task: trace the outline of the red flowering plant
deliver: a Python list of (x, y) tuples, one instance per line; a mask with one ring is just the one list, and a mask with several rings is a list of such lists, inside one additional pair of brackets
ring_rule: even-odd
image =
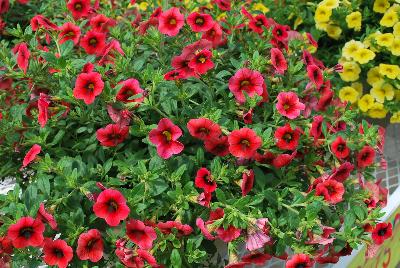
[[(336, 75), (334, 67), (326, 66), (305, 49), (313, 43), (300, 34), (264, 15), (248, 11), (246, 3), (216, 0), (204, 7), (196, 1), (185, 6), (180, 2), (158, 6), (149, 5), (146, 12), (134, 1), (102, 1), (68, 0), (42, 14), (32, 14), (29, 27), (10, 29), (11, 39), (1, 42), (0, 59), (0, 177), (16, 178), (15, 188), (6, 195), (0, 195), (0, 261), (11, 263), (16, 267), (33, 266), (43, 263), (60, 267), (124, 267), (197, 267), (205, 265), (241, 267), (251, 264), (263, 265), (274, 256), (288, 261), (286, 267), (310, 267), (315, 263), (334, 262), (362, 244), (379, 247), (391, 234), (391, 224), (378, 223), (388, 192), (373, 177), (375, 154), (382, 151), (383, 136), (376, 126), (355, 122), (356, 113), (335, 97), (330, 79)], [(229, 253), (225, 256), (220, 247), (227, 247)]]

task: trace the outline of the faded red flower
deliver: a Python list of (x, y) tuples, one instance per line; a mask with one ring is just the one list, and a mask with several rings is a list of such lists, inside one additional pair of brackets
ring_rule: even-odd
[(130, 209), (126, 204), (126, 200), (122, 194), (118, 191), (113, 189), (107, 189), (102, 191), (97, 198), (96, 202), (93, 207), (93, 211), (97, 217), (102, 218), (106, 221), (109, 226), (115, 226), (119, 225), (120, 221), (126, 219), (130, 213)]
[(218, 156), (222, 156), (221, 157), (225, 156), (229, 154), (229, 146), (228, 137), (226, 136), (222, 136), (220, 137), (207, 140), (204, 141), (204, 144), (206, 151)]
[(214, 22), (213, 26), (207, 31), (202, 34), (202, 39), (205, 39), (213, 43), (212, 44), (212, 45), (214, 48), (218, 46), (222, 43), (223, 32), (221, 27), (218, 22)]
[(117, 124), (109, 124), (104, 128), (98, 129), (96, 132), (96, 136), (98, 140), (102, 146), (110, 147), (114, 147), (121, 143), (125, 140), (129, 133), (129, 127), (125, 125)]
[(109, 18), (102, 14), (98, 14), (90, 19), (89, 23), (93, 31), (102, 32), (106, 33), (109, 32), (109, 28), (114, 26), (117, 24), (116, 21), (110, 18)]
[(344, 182), (350, 175), (354, 168), (354, 165), (349, 162), (346, 162), (342, 164), (337, 168), (334, 168), (331, 175), (330, 174), (330, 178), (336, 180), (340, 182)]
[(175, 221), (169, 221), (165, 222), (161, 222), (157, 223), (157, 227), (161, 232), (165, 234), (169, 234), (173, 232), (172, 230), (175, 229), (178, 231), (178, 235), (182, 236), (186, 236), (191, 234), (193, 231), (192, 227), (191, 226), (186, 224), (182, 224), (181, 222)]
[(262, 143), (262, 139), (251, 129), (247, 128), (243, 128), (241, 129), (232, 131), (228, 138), (229, 146), (229, 150), (231, 154), (237, 157), (246, 158), (252, 158), (255, 154), (257, 149), (261, 147)]
[(57, 223), (52, 215), (46, 211), (43, 203), (41, 203), (39, 207), (39, 209), (36, 216), (38, 220), (39, 219), (44, 223), (48, 223), (50, 227), (54, 230), (57, 230)]
[(255, 253), (251, 253), (243, 256), (241, 260), (250, 264), (254, 264), (258, 266), (264, 265), (266, 262), (272, 258), (272, 256), (266, 253), (256, 252)]
[(184, 145), (178, 141), (177, 141), (180, 136), (182, 136), (182, 131), (178, 126), (174, 125), (172, 121), (168, 118), (164, 118), (159, 121), (157, 128), (150, 131), (149, 135), (149, 139), (153, 144), (157, 146), (157, 151), (158, 155), (164, 159), (169, 159), (172, 155), (181, 153), (184, 149)]

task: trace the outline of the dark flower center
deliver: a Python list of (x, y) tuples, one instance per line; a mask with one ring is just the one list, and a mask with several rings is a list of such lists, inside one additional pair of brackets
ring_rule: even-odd
[(369, 158), (369, 153), (367, 152), (365, 153), (363, 153), (361, 157), (361, 159), (365, 161), (366, 160)]
[(343, 152), (346, 147), (344, 144), (340, 144), (337, 146), (337, 150), (340, 152)]
[(21, 236), (25, 238), (26, 239), (32, 238), (31, 237), (33, 233), (33, 228), (31, 227), (24, 227), (26, 228), (22, 228), (19, 233), (20, 235)]
[(118, 208), (118, 207), (117, 203), (113, 200), (110, 200), (107, 204), (108, 208), (108, 212), (116, 212)]
[(281, 36), (282, 34), (282, 32), (279, 28), (276, 32), (278, 36)]
[(94, 83), (90, 82), (89, 82), (86, 87), (89, 91), (93, 91), (94, 89)]
[(292, 134), (287, 132), (287, 133), (284, 134), (283, 139), (287, 142), (291, 142), (293, 138)]
[(313, 76), (315, 80), (316, 78), (317, 80), (318, 76), (319, 73), (317, 69), (316, 68), (313, 72)]
[(205, 63), (206, 61), (206, 56), (205, 58), (202, 54), (202, 56), (198, 57), (198, 61), (201, 63)]
[(71, 37), (75, 36), (75, 33), (72, 31), (67, 32), (65, 35)]
[(206, 134), (209, 134), (210, 130), (208, 128), (202, 127), (198, 129), (200, 130), (198, 132)]
[(95, 238), (90, 240), (89, 240), (87, 244), (86, 243), (86, 248), (91, 249), (93, 249), (91, 248), (95, 245), (94, 244), (99, 240)]
[(380, 229), (378, 232), (379, 237), (380, 236), (384, 236), (386, 233), (386, 228), (382, 228), (384, 229)]
[(216, 31), (215, 30), (211, 30), (209, 33), (209, 35), (213, 37), (214, 35), (215, 37)]
[(109, 134), (108, 137), (110, 140), (117, 140), (121, 138), (121, 135), (118, 133), (111, 133), (113, 134)]
[(250, 142), (246, 139), (243, 139), (243, 141), (242, 139), (240, 143), (244, 146), (249, 147), (250, 146)]
[(97, 42), (98, 42), (96, 38), (92, 38), (89, 40), (89, 44), (92, 46), (96, 46)]
[(64, 255), (63, 251), (57, 248), (56, 247), (53, 251), (54, 255), (58, 258), (63, 258), (64, 256)]
[(198, 17), (197, 19), (196, 17), (195, 23), (201, 25), (205, 24), (204, 23), (204, 19), (202, 17)]
[(256, 24), (259, 28), (260, 27), (263, 25), (263, 22), (260, 20), (257, 20)]
[(203, 178), (205, 183), (208, 185), (213, 185), (213, 182), (211, 176), (208, 175), (210, 174), (205, 174)]
[(81, 11), (82, 9), (82, 4), (80, 3), (76, 3), (74, 6), (75, 10)]
[(241, 81), (240, 85), (244, 87), (245, 86), (249, 86), (250, 84), (251, 83), (247, 80), (242, 80), (244, 81)]
[(172, 18), (169, 20), (169, 24), (172, 25), (176, 25), (177, 24), (176, 19)]
[(306, 268), (307, 267), (305, 263), (300, 263), (296, 264), (295, 268)]
[(161, 133), (165, 136), (165, 137), (167, 141), (171, 141), (172, 139), (172, 134), (168, 131), (166, 130)]
[(329, 186), (326, 187), (326, 188), (328, 191), (329, 195), (334, 194), (336, 192), (334, 187), (333, 187), (329, 185)]
[(283, 105), (283, 107), (285, 111), (289, 109), (290, 107), (290, 105), (286, 103)]

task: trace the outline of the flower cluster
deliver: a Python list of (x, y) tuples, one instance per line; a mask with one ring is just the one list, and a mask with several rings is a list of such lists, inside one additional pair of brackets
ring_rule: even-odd
[[(43, 263), (59, 267), (106, 266), (117, 263), (126, 267), (244, 267), (251, 264), (262, 265), (273, 257), (286, 260), (286, 267), (310, 267), (315, 263), (334, 263), (365, 241), (375, 249), (391, 236), (391, 223), (379, 223), (380, 209), (386, 206), (388, 192), (373, 176), (376, 152), (382, 154), (385, 129), (357, 120), (357, 111), (347, 109), (346, 103), (335, 96), (335, 77), (342, 66), (327, 66), (312, 53), (318, 45), (310, 33), (302, 34), (266, 15), (266, 6), (227, 0), (201, 1), (179, 1), (161, 6), (125, 1), (60, 0), (48, 9), (41, 15), (33, 14), (27, 27), (10, 30), (11, 40), (1, 42), (0, 67), (0, 176), (11, 176), (17, 179), (16, 189), (0, 197), (0, 264), (12, 262), (16, 267), (37, 266)], [(220, 250), (219, 244), (228, 249), (228, 255), (213, 259)]]

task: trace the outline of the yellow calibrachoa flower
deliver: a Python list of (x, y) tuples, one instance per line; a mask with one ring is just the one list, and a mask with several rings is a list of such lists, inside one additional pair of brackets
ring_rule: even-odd
[(316, 24), (315, 24), (317, 29), (320, 30), (326, 31), (329, 24), (326, 22), (316, 22)]
[(141, 2), (139, 5), (139, 9), (143, 11), (146, 11), (149, 5), (147, 2)]
[(386, 11), (384, 15), (380, 21), (380, 25), (387, 27), (393, 27), (398, 21), (399, 20), (397, 12), (393, 9), (390, 9)]
[(339, 5), (339, 0), (323, 0), (323, 1), (319, 3), (319, 5), (323, 5), (331, 9), (337, 8)]
[(390, 48), (391, 53), (396, 56), (400, 56), (400, 35), (399, 37), (395, 38), (393, 42), (391, 47)]
[(339, 91), (339, 98), (340, 98), (342, 102), (347, 102), (354, 103), (357, 101), (358, 97), (359, 94), (357, 90), (349, 86), (348, 86), (341, 88)]
[(363, 43), (366, 48), (368, 48), (374, 52), (378, 52), (379, 51), (377, 46), (372, 42), (375, 41), (376, 37), (381, 34), (379, 31), (378, 31), (369, 35), (364, 39)]
[(369, 85), (374, 86), (378, 84), (381, 85), (384, 81), (384, 79), (380, 72), (380, 71), (379, 67), (374, 67), (370, 69), (367, 74), (367, 81)]
[(360, 98), (358, 102), (358, 106), (361, 111), (366, 112), (371, 108), (372, 108), (375, 102), (374, 98), (369, 94), (366, 94)]
[(364, 48), (364, 47), (363, 43), (353, 40), (348, 41), (350, 42), (345, 43), (345, 44), (342, 50), (342, 55), (346, 58), (350, 59), (354, 57), (356, 52), (359, 50)]
[(375, 0), (373, 7), (373, 11), (379, 13), (385, 13), (385, 12), (390, 6), (390, 4), (388, 0)]
[(343, 70), (340, 74), (340, 76), (343, 81), (350, 82), (355, 81), (359, 79), (359, 75), (361, 71), (360, 67), (359, 66), (356, 62), (347, 62), (343, 63)]
[(383, 33), (385, 34), (381, 34), (377, 35), (375, 39), (378, 45), (381, 46), (387, 47), (391, 47), (394, 39), (394, 35), (391, 33)]
[(385, 75), (387, 77), (391, 79), (396, 79), (396, 77), (400, 75), (400, 68), (398, 65), (384, 64), (381, 63), (379, 66), (379, 71), (381, 75)]
[(368, 111), (368, 115), (372, 118), (385, 118), (387, 113), (387, 111), (382, 103), (374, 103), (370, 109)]
[(390, 100), (392, 100), (394, 96), (394, 90), (392, 85), (386, 83), (385, 85), (373, 87), (370, 92), (370, 93), (378, 102), (383, 103), (384, 103), (385, 99)]
[(352, 29), (353, 27), (355, 30), (356, 31), (360, 31), (361, 29), (362, 14), (358, 11), (354, 12), (353, 12), (346, 16), (346, 21), (348, 28)]
[(400, 90), (395, 90), (395, 99), (396, 101), (400, 101)]
[(353, 82), (351, 85), (351, 87), (355, 89), (359, 94), (359, 96), (361, 96), (363, 91), (363, 86), (361, 82)]
[(318, 5), (318, 6), (315, 12), (314, 18), (316, 22), (328, 22), (332, 14), (332, 9), (327, 6), (323, 5)]
[(390, 123), (400, 123), (400, 111), (394, 113), (393, 114), (390, 119)]
[(269, 12), (269, 8), (264, 5), (261, 3), (256, 3), (254, 4), (252, 9), (258, 11), (260, 11), (265, 14), (265, 13)]
[(363, 64), (367, 63), (371, 60), (375, 58), (375, 53), (372, 51), (366, 48), (362, 48), (362, 49), (357, 50), (354, 55), (354, 58), (358, 63)]
[(342, 29), (338, 26), (332, 25), (328, 25), (326, 31), (329, 37), (330, 37), (336, 40), (339, 38), (342, 32)]
[(393, 35), (396, 37), (400, 37), (400, 22), (396, 23), (393, 27)]

